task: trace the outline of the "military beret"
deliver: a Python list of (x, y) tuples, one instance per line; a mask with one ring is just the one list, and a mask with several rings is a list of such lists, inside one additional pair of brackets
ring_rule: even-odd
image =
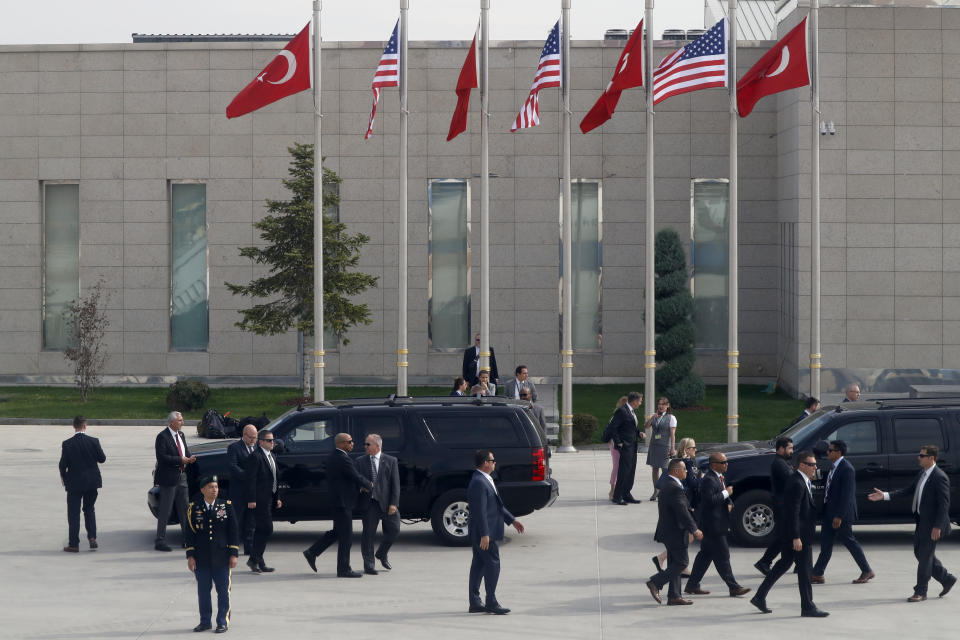
[(199, 485), (200, 489), (204, 487), (208, 484), (212, 482), (218, 482), (218, 479), (216, 475), (208, 475), (200, 478)]

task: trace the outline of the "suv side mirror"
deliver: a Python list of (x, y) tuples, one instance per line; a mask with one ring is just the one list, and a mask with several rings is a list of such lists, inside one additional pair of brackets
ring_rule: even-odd
[(829, 446), (828, 442), (824, 440), (820, 440), (814, 444), (813, 449), (815, 455), (819, 458), (825, 457)]
[(285, 447), (283, 439), (278, 438), (274, 436), (274, 443), (273, 454), (281, 454), (285, 452)]

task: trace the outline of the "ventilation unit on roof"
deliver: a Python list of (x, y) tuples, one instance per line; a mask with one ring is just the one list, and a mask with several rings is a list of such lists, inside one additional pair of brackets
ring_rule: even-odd
[(684, 40), (686, 36), (686, 32), (681, 29), (667, 29), (663, 31), (662, 38), (664, 40), (669, 40), (673, 41)]
[(628, 39), (628, 34), (627, 30), (623, 29), (609, 29), (605, 31), (604, 38), (606, 40), (624, 40)]
[(688, 29), (686, 32), (686, 39), (691, 41), (696, 39), (700, 37), (706, 33), (706, 29)]

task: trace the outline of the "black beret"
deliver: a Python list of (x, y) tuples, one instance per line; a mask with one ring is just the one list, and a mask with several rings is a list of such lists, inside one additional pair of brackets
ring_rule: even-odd
[(212, 482), (218, 482), (218, 479), (216, 475), (208, 475), (200, 478), (199, 485), (200, 489), (204, 487), (208, 484)]

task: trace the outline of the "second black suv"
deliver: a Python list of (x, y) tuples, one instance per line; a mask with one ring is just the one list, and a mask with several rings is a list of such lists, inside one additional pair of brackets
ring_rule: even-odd
[[(493, 476), (506, 507), (518, 517), (553, 504), (558, 495), (558, 484), (551, 476), (547, 441), (524, 405), (505, 398), (434, 397), (343, 401), (304, 406), (289, 411), (268, 425), (279, 445), (275, 449), (283, 508), (273, 512), (275, 521), (323, 520), (332, 518), (326, 475), (327, 460), (334, 450), (334, 436), (341, 432), (349, 433), (355, 442), (363, 442), (368, 433), (377, 433), (383, 437), (383, 451), (398, 458), (401, 489), (400, 512), (404, 519), (430, 520), (437, 536), (446, 544), (468, 545), (467, 485), (474, 471), (474, 454), (477, 449), (492, 449), (496, 454), (497, 468)], [(197, 491), (196, 481), (203, 475), (216, 474), (229, 496), (230, 480), (226, 454), (228, 440), (191, 447), (198, 461), (187, 467), (191, 496)], [(157, 491), (148, 492), (148, 506), (156, 518)]]

